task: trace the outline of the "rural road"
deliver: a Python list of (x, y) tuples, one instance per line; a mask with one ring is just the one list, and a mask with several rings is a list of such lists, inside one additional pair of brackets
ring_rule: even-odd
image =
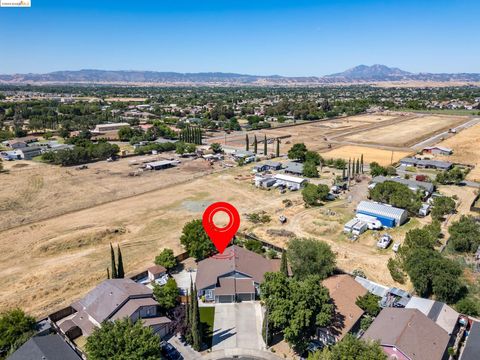
[[(439, 140), (443, 137), (447, 136), (452, 133), (450, 133), (447, 131), (442, 132), (442, 133), (435, 135), (412, 146), (412, 148), (419, 150), (426, 146), (439, 142)], [(457, 132), (461, 130), (466, 129), (475, 125), (480, 122), (480, 118), (476, 118), (468, 122), (458, 126), (454, 128)]]

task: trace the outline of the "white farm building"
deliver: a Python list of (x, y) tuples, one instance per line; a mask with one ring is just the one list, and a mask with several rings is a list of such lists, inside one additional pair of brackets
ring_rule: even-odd
[(388, 205), (375, 202), (367, 201), (361, 201), (357, 207), (357, 214), (362, 214), (372, 216), (376, 218), (381, 222), (383, 226), (388, 227), (397, 227), (401, 225), (406, 222), (408, 218), (408, 214), (406, 210), (398, 208)]
[(302, 178), (294, 176), (283, 174), (277, 174), (273, 177), (276, 179), (276, 183), (280, 185), (283, 185), (292, 190), (298, 190), (303, 187), (307, 183), (307, 179)]

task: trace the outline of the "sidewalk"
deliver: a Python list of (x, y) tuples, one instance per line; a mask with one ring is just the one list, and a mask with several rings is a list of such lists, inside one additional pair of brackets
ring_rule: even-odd
[(204, 355), (202, 359), (207, 360), (230, 359), (235, 357), (242, 358), (254, 359), (263, 360), (278, 360), (283, 358), (278, 356), (271, 352), (258, 350), (234, 348), (235, 349), (225, 349), (211, 352)]
[(178, 350), (185, 360), (201, 360), (202, 358), (201, 354), (197, 352), (187, 345), (184, 345), (177, 336), (173, 336), (167, 341)]

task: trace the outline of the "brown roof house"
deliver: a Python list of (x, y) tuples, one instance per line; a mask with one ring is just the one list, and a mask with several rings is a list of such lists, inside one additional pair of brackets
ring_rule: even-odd
[(223, 254), (215, 255), (199, 262), (198, 265), (196, 279), (196, 285), (199, 296), (205, 296), (205, 301), (216, 302), (229, 302), (255, 300), (255, 296), (259, 294), (259, 286), (263, 281), (265, 273), (279, 271), (280, 267), (280, 261), (276, 259), (267, 259), (258, 254), (238, 246), (234, 245), (227, 248)]
[(441, 360), (449, 358), (447, 350), (450, 339), (449, 334), (440, 326), (430, 319), (419, 310), (415, 309), (395, 308), (385, 308), (380, 313), (369, 328), (362, 337), (363, 339), (379, 341), (384, 351), (390, 359), (407, 360)]
[(369, 291), (357, 282), (350, 275), (344, 274), (332, 276), (321, 282), (329, 291), (330, 296), (335, 307), (335, 312), (332, 325), (326, 328), (322, 328), (318, 329), (317, 334), (320, 341), (325, 344), (333, 344), (343, 339), (346, 334), (358, 327), (359, 321), (364, 313), (362, 309), (356, 305), (357, 298), (364, 295)]
[(91, 291), (83, 298), (72, 304), (68, 315), (57, 320), (53, 319), (61, 331), (71, 339), (81, 336), (88, 336), (105, 321), (113, 321), (125, 318), (130, 318), (133, 322), (142, 319), (145, 326), (150, 326), (161, 337), (165, 336), (170, 330), (171, 320), (166, 317), (159, 315), (158, 308), (158, 302), (154, 299), (152, 290), (141, 284), (136, 283), (130, 279), (110, 279), (104, 281)]

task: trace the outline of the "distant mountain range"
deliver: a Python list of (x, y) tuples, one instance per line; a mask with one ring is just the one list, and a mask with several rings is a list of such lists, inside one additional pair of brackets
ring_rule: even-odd
[(361, 83), (384, 82), (413, 81), (438, 82), (480, 82), (480, 73), (412, 73), (399, 69), (376, 64), (371, 66), (360, 65), (342, 72), (321, 77), (291, 77), (276, 75), (263, 76), (216, 72), (208, 73), (188, 73), (141, 71), (82, 70), (74, 71), (59, 71), (43, 74), (24, 74), (0, 75), (0, 83), (13, 84), (23, 84), (27, 83), (50, 84), (98, 83), (111, 84), (148, 84), (207, 85), (211, 84), (222, 85), (306, 85), (342, 83)]

